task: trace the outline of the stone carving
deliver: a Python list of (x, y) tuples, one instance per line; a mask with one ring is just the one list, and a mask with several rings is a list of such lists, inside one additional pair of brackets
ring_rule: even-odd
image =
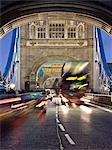
[[(42, 19), (39, 24), (39, 20), (38, 19), (37, 23), (32, 22), (29, 27), (30, 35), (30, 39), (53, 39), (51, 38), (56, 39), (69, 39), (67, 38), (74, 39), (84, 39), (85, 37), (85, 24), (81, 22), (77, 21), (72, 21), (74, 23), (70, 24), (69, 22), (71, 22), (66, 20), (65, 21), (64, 23), (58, 23), (54, 21), (54, 23), (52, 20), (52, 25), (49, 20), (47, 22), (46, 20), (42, 22)], [(41, 23), (46, 22), (46, 24), (44, 25)], [(61, 20), (57, 21), (60, 22), (60, 21)], [(49, 36), (46, 36), (47, 35)]]
[(83, 36), (83, 28), (81, 24), (78, 28), (78, 36), (81, 40)]
[(79, 24), (78, 27), (78, 38), (80, 39), (84, 39), (84, 25), (83, 24)]
[(35, 26), (36, 25), (32, 25), (31, 28), (31, 37), (34, 38), (35, 38), (36, 33)]

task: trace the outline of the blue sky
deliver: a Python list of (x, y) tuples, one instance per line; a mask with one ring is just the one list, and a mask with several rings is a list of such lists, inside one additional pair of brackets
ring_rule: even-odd
[[(9, 52), (9, 51), (11, 44), (12, 35), (12, 31), (8, 32), (6, 36), (3, 37), (0, 41), (0, 69), (2, 72), (3, 75), (3, 70), (5, 69), (5, 65), (6, 65)], [(112, 36), (109, 36), (106, 32), (102, 31), (102, 34), (104, 46), (105, 51), (106, 59), (108, 63), (112, 63)]]
[(110, 36), (105, 32), (103, 31), (101, 32), (103, 40), (103, 44), (105, 52), (106, 59), (108, 63), (112, 63), (112, 36)]
[[(11, 46), (12, 32), (13, 31), (8, 32), (0, 41), (0, 69), (2, 72), (5, 68), (7, 61), (9, 53), (9, 50)], [(3, 75), (3, 72), (2, 73)]]

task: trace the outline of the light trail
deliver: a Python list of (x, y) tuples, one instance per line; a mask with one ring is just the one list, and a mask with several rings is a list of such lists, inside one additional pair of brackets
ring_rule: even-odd
[(4, 104), (13, 102), (20, 101), (21, 101), (21, 98), (19, 97), (17, 98), (13, 98), (0, 100), (0, 104)]

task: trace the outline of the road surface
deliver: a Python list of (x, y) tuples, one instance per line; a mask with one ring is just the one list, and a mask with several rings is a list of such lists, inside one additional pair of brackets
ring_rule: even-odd
[(60, 150), (58, 149), (73, 150), (112, 150), (112, 114), (111, 112), (107, 112), (91, 106), (86, 105), (82, 105), (78, 107), (77, 107), (73, 104), (72, 103), (71, 107), (66, 104), (67, 105), (56, 105), (50, 101), (48, 101), (48, 105), (47, 112), (43, 114), (43, 111), (31, 110), (27, 110), (27, 112), (23, 113), (21, 113), (18, 115), (1, 122), (1, 150)]

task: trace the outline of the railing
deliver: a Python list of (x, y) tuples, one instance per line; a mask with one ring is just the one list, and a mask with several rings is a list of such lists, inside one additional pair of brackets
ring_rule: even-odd
[(100, 96), (104, 97), (102, 96), (106, 97), (110, 97), (111, 99), (112, 95), (112, 92), (111, 95), (106, 94), (102, 94), (90, 93), (85, 93), (86, 96), (90, 95), (91, 96), (97, 96), (102, 97)]
[(88, 93), (85, 93), (85, 97), (82, 98), (82, 101), (86, 101), (90, 103), (96, 104), (100, 106), (106, 107), (107, 108), (112, 109), (112, 92), (111, 95), (103, 94)]
[(111, 77), (110, 79), (111, 74), (108, 66), (106, 61), (104, 49), (103, 44), (101, 33), (101, 30), (97, 28), (95, 30), (96, 48), (96, 56), (99, 69), (99, 73), (100, 87), (103, 87), (102, 93), (104, 93), (104, 91), (107, 91), (108, 94), (110, 89), (111, 84), (110, 86)]

